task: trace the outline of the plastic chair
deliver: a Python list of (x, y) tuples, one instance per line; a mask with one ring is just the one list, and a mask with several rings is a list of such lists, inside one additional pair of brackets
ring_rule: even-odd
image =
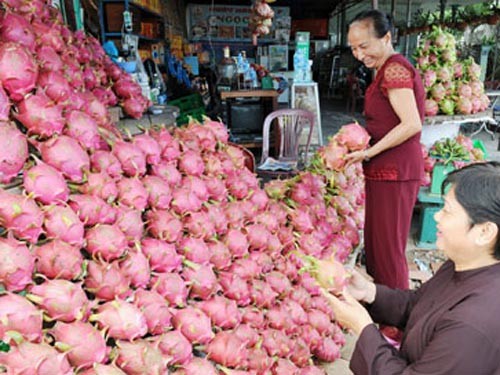
[[(307, 159), (313, 131), (314, 127), (314, 119), (315, 115), (310, 111), (302, 109), (282, 109), (270, 113), (265, 119), (263, 129), (263, 145), (261, 162), (257, 168), (258, 175), (262, 177), (281, 178), (287, 178), (297, 174), (299, 167), (299, 149), (302, 132), (307, 131), (307, 140), (304, 146), (304, 158), (303, 163), (307, 166)], [(276, 158), (269, 157), (269, 150), (271, 126), (275, 120), (275, 140), (279, 142), (278, 154)]]

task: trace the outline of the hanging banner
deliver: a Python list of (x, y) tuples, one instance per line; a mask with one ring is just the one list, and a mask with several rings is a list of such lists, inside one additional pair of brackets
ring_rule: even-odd
[[(215, 5), (187, 4), (187, 10), (189, 39), (193, 41), (219, 40), (234, 41), (251, 40), (251, 32), (248, 26), (251, 10), (251, 6), (223, 5)], [(262, 38), (272, 41), (277, 40), (276, 35), (277, 30), (290, 25), (290, 11), (289, 7), (273, 7), (275, 14), (273, 21), (273, 26), (270, 34)], [(280, 31), (280, 36), (284, 33)]]

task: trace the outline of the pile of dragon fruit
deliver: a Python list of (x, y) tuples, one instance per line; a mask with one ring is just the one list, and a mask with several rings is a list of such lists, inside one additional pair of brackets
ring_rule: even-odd
[(425, 110), (426, 116), (434, 116), (439, 114), (448, 115), (460, 114), (467, 115), (487, 110), (490, 102), (485, 92), (483, 83), (480, 79), (481, 68), (472, 57), (462, 61), (457, 58), (455, 39), (453, 35), (434, 25), (432, 32), (421, 39), (420, 44), (414, 54), (417, 64), (417, 68), (421, 74), (426, 92)]
[[(312, 274), (304, 271), (301, 254), (342, 264), (359, 240), (358, 230), (362, 224), (364, 193), (360, 165), (345, 166), (341, 153), (366, 147), (368, 136), (357, 124), (347, 125), (313, 158), (311, 168), (292, 179), (269, 183), (262, 189), (255, 174), (245, 168), (245, 155), (239, 147), (228, 143), (225, 125), (207, 119), (204, 124), (192, 123), (184, 128), (159, 128), (129, 137), (111, 132), (67, 132), (71, 125), (66, 125), (62, 134), (44, 138), (24, 135), (13, 123), (1, 122), (2, 139), (10, 140), (0, 147), (2, 180), (18, 187), (0, 190), (0, 222), (4, 232), (0, 240), (0, 283), (4, 292), (0, 294), (0, 339), (11, 348), (0, 355), (0, 369), (9, 374), (220, 374), (325, 374), (318, 363), (338, 359), (345, 337)], [(347, 276), (340, 271), (335, 275), (341, 288)], [(17, 178), (10, 168), (21, 164), (21, 173)]]
[(10, 114), (21, 122), (30, 133), (41, 133), (45, 136), (61, 132), (67, 122), (106, 126), (111, 121), (106, 106), (120, 105), (129, 116), (139, 119), (151, 103), (142, 95), (141, 88), (130, 75), (121, 70), (106, 54), (98, 40), (80, 31), (73, 32), (64, 23), (59, 10), (49, 5), (49, 0), (1, 0), (0, 5), (0, 104), (0, 119), (7, 120)]

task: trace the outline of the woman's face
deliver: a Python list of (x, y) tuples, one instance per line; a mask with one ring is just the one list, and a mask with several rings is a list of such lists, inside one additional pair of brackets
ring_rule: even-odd
[(477, 233), (474, 226), (465, 210), (456, 199), (455, 194), (455, 189), (452, 187), (446, 195), (444, 199), (444, 207), (434, 215), (437, 225), (437, 237), (436, 244), (437, 248), (443, 251), (455, 264), (464, 265), (474, 259), (477, 254), (475, 251), (475, 241)]
[(367, 67), (371, 69), (376, 69), (381, 67), (390, 53), (392, 48), (390, 35), (388, 32), (383, 38), (377, 38), (371, 21), (358, 21), (350, 24), (348, 35), (348, 42), (355, 58), (363, 63)]

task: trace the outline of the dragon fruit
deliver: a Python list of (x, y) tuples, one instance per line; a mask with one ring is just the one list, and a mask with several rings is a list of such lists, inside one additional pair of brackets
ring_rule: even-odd
[(42, 274), (46, 277), (50, 279), (56, 278), (68, 280), (73, 280), (79, 277), (82, 273), (83, 257), (80, 252), (79, 248), (57, 239), (34, 247), (33, 254), (36, 259), (36, 268), (37, 272)]
[(0, 123), (0, 183), (9, 183), (21, 170), (28, 156), (28, 146), (26, 138), (12, 123), (3, 122), (3, 119)]
[(179, 330), (191, 343), (208, 344), (214, 337), (211, 326), (210, 318), (199, 309), (189, 306), (183, 309), (177, 310), (173, 317), (172, 321), (174, 328)]
[(471, 81), (470, 84), (472, 95), (477, 97), (484, 93), (484, 86), (483, 82), (479, 81)]
[(123, 172), (129, 177), (140, 176), (144, 175), (146, 171), (146, 157), (142, 150), (137, 146), (130, 142), (122, 141), (117, 141), (114, 145), (112, 151), (113, 153), (120, 162), (121, 163)]
[(179, 170), (187, 175), (200, 176), (204, 171), (204, 164), (203, 160), (198, 152), (187, 150), (179, 157)]
[(251, 302), (250, 289), (248, 283), (240, 277), (229, 272), (219, 272), (219, 282), (222, 288), (223, 293), (227, 298), (235, 300), (239, 306), (247, 306)]
[(93, 261), (89, 261), (87, 267), (87, 274), (84, 283), (86, 290), (94, 294), (96, 298), (106, 301), (110, 301), (116, 298), (126, 298), (131, 294), (130, 285), (130, 280), (124, 275), (116, 262), (108, 263), (100, 263)]
[(201, 211), (195, 212), (189, 214), (184, 217), (184, 227), (191, 236), (208, 240), (211, 238), (215, 237), (216, 233), (215, 224), (211, 221), (209, 216), (206, 211)]
[(49, 331), (56, 341), (54, 346), (62, 352), (67, 352), (67, 357), (71, 365), (77, 368), (82, 369), (90, 367), (95, 363), (104, 363), (107, 358), (107, 353), (108, 349), (105, 341), (101, 333), (94, 328), (91, 324), (79, 321), (68, 323), (58, 321), (54, 327)]
[(471, 114), (473, 108), (471, 100), (465, 97), (459, 97), (457, 100), (456, 104), (456, 108), (460, 114)]
[(149, 164), (157, 164), (161, 159), (161, 148), (159, 144), (153, 137), (146, 133), (142, 133), (144, 134), (139, 134), (134, 136), (132, 142), (135, 145), (143, 152), (146, 157), (146, 162)]
[(353, 123), (346, 125), (342, 126), (338, 133), (336, 135), (337, 142), (341, 145), (345, 146), (351, 151), (357, 151), (365, 149), (368, 145), (369, 140), (370, 138), (366, 130), (357, 123)]
[(346, 147), (335, 142), (330, 142), (327, 147), (321, 147), (318, 153), (322, 160), (326, 168), (331, 169), (336, 171), (340, 171), (344, 167), (345, 163), (344, 157), (347, 153), (347, 149)]
[(187, 260), (200, 264), (208, 264), (210, 260), (210, 255), (208, 247), (204, 240), (202, 239), (190, 237), (183, 237), (177, 246), (178, 253), (183, 255)]
[(467, 82), (460, 82), (457, 87), (457, 93), (459, 97), (470, 98), (472, 95), (472, 89), (471, 85), (466, 83)]
[(135, 209), (140, 211), (144, 210), (147, 206), (148, 202), (148, 193), (142, 182), (137, 178), (130, 177), (126, 178), (122, 178), (117, 184), (118, 192), (118, 199), (121, 204)]
[(2, 316), (2, 320), (0, 322), (0, 329), (3, 328), (7, 331), (14, 331), (20, 333), (25, 340), (32, 342), (39, 342), (42, 337), (42, 326), (43, 322), (42, 315), (42, 311), (38, 309), (30, 302), (25, 298), (17, 294), (11, 293), (0, 295), (0, 316)]
[(125, 236), (128, 243), (132, 245), (139, 241), (142, 237), (144, 231), (141, 211), (135, 210), (127, 207), (121, 206), (116, 207), (117, 216), (115, 224), (122, 231)]
[(35, 88), (38, 75), (38, 68), (33, 57), (26, 47), (14, 42), (8, 42), (0, 44), (0, 81), (12, 100), (17, 101), (21, 100), (31, 91)]
[(181, 365), (187, 363), (193, 359), (192, 346), (188, 339), (178, 330), (172, 330), (158, 337), (159, 348), (165, 356), (171, 357), (171, 365)]
[(120, 264), (120, 269), (123, 275), (126, 278), (130, 280), (130, 285), (135, 288), (145, 288), (149, 284), (151, 271), (148, 260), (145, 255), (141, 251), (129, 249), (127, 256)]
[(84, 225), (69, 206), (61, 206), (53, 205), (45, 207), (45, 216), (44, 225), (48, 238), (53, 239), (59, 239), (71, 245), (78, 246), (83, 246), (84, 230)]
[(162, 296), (156, 292), (142, 289), (137, 289), (134, 294), (134, 304), (141, 309), (145, 317), (148, 328), (148, 332), (153, 335), (159, 335), (168, 331), (172, 328), (171, 319), (172, 319), (172, 315), (167, 304)]
[(41, 143), (40, 150), (43, 161), (59, 170), (72, 182), (81, 182), (83, 178), (83, 173), (89, 170), (90, 162), (88, 155), (78, 143), (76, 140), (64, 135), (60, 135), (60, 136), (52, 138), (45, 142)]
[(144, 238), (141, 242), (141, 251), (147, 258), (152, 271), (163, 272), (170, 272), (179, 271), (182, 267), (182, 257), (176, 253), (176, 248), (174, 244), (171, 244), (164, 241), (152, 238)]
[(82, 193), (94, 195), (109, 203), (113, 202), (118, 196), (118, 188), (114, 179), (109, 175), (105, 172), (100, 172), (96, 173), (88, 173), (86, 183), (82, 186), (81, 191)]
[(455, 108), (455, 103), (450, 99), (444, 98), (446, 99), (442, 99), (438, 104), (441, 111), (442, 112), (447, 115), (453, 115)]
[(140, 309), (131, 303), (117, 299), (105, 303), (97, 307), (96, 312), (89, 317), (89, 321), (93, 322), (97, 322), (98, 328), (106, 330), (108, 336), (120, 340), (133, 340), (143, 336), (147, 333), (147, 324), (144, 316)]
[(447, 66), (440, 66), (437, 71), (437, 78), (442, 82), (447, 82), (451, 80), (452, 76), (452, 74), (450, 70)]
[(74, 373), (64, 353), (59, 353), (56, 349), (49, 345), (44, 343), (37, 344), (29, 342), (23, 342), (6, 353), (0, 352), (0, 362), (16, 374), (47, 374), (70, 375)]
[(93, 172), (104, 172), (114, 178), (120, 177), (122, 173), (122, 170), (120, 162), (112, 152), (101, 150), (97, 150), (92, 153), (90, 158), (91, 166)]
[(90, 369), (83, 370), (83, 371), (78, 374), (83, 375), (126, 375), (126, 373), (121, 370), (113, 365), (105, 365), (97, 363), (94, 363)]
[(212, 341), (207, 346), (207, 354), (209, 359), (224, 366), (233, 367), (243, 367), (248, 358), (248, 352), (245, 347), (245, 343), (241, 340), (233, 333), (225, 331), (221, 331), (216, 334)]
[[(204, 358), (194, 357), (187, 363), (181, 366), (179, 371), (177, 371), (179, 375), (196, 375), (200, 374), (209, 375), (217, 375), (218, 371), (212, 363), (212, 362)], [(227, 372), (229, 370), (222, 370)]]
[(242, 316), (235, 301), (227, 299), (225, 297), (217, 295), (208, 300), (202, 301), (197, 305), (211, 320), (215, 326), (224, 329), (232, 329), (239, 325), (242, 319)]
[(93, 226), (99, 224), (113, 224), (116, 219), (116, 210), (105, 202), (100, 198), (96, 196), (84, 194), (74, 194), (69, 197), (69, 205), (83, 223), (87, 226)]
[(172, 199), (171, 190), (167, 182), (163, 178), (156, 176), (150, 176), (143, 177), (142, 182), (145, 188), (148, 193), (148, 202), (150, 207), (158, 209), (169, 209), (171, 200)]
[(10, 112), (11, 108), (11, 104), (8, 96), (4, 89), (0, 85), (0, 121), (8, 121), (9, 119)]
[(179, 274), (175, 273), (158, 273), (151, 278), (150, 285), (151, 290), (153, 290), (157, 292), (161, 295), (172, 305), (182, 307), (186, 305), (187, 301), (188, 294), (188, 290), (186, 285), (184, 281)]
[(35, 45), (35, 36), (31, 24), (22, 16), (13, 12), (5, 12), (2, 16), (1, 22), (2, 26), (0, 30), (0, 36), (3, 42), (15, 42), (21, 44), (29, 50), (34, 49)]
[(313, 349), (313, 354), (319, 359), (325, 361), (332, 362), (339, 358), (340, 358), (340, 349), (333, 339), (329, 337), (324, 337), (320, 342), (318, 346)]
[(435, 116), (437, 115), (439, 111), (439, 107), (438, 104), (435, 100), (431, 99), (426, 99), (425, 102), (425, 115), (428, 116)]
[(98, 130), (98, 124), (92, 117), (83, 111), (74, 110), (66, 114), (67, 127), (63, 133), (79, 141), (82, 146), (88, 149), (99, 149), (100, 145), (100, 136)]
[(38, 201), (46, 205), (55, 204), (67, 201), (69, 194), (69, 189), (63, 176), (58, 170), (47, 164), (37, 159), (36, 165), (25, 171), (23, 178), (23, 185), (26, 191)]
[(171, 243), (177, 242), (181, 239), (183, 228), (182, 222), (173, 214), (167, 210), (151, 210), (146, 213), (146, 218), (148, 222), (148, 233), (155, 238)]
[(116, 224), (111, 225), (105, 224), (97, 225), (87, 230), (85, 234), (85, 238), (87, 245), (86, 249), (92, 257), (100, 258), (106, 261), (111, 261), (122, 256), (126, 250), (128, 244), (125, 235)]
[(133, 375), (140, 375), (144, 374), (155, 375), (164, 375), (168, 361), (164, 358), (157, 344), (144, 340), (138, 340), (134, 342), (129, 342), (121, 340), (117, 342), (117, 355), (115, 360), (117, 365), (128, 374)]
[(27, 297), (42, 308), (50, 319), (66, 322), (71, 322), (75, 320), (81, 320), (87, 317), (89, 311), (90, 303), (81, 287), (81, 283), (74, 283), (66, 280), (58, 279), (48, 280), (41, 284), (32, 286)]
[(0, 224), (17, 237), (28, 241), (32, 243), (36, 243), (39, 237), (43, 232), (42, 226), (44, 217), (43, 213), (32, 198), (10, 193), (0, 188)]
[(430, 93), (433, 99), (437, 101), (437, 102), (441, 102), (445, 97), (446, 93), (446, 90), (442, 83), (438, 83), (431, 87)]
[(184, 263), (187, 267), (183, 268), (182, 276), (190, 288), (189, 296), (192, 298), (208, 299), (212, 295), (217, 292), (219, 288), (217, 283), (217, 279), (211, 265), (198, 264), (185, 260)]

